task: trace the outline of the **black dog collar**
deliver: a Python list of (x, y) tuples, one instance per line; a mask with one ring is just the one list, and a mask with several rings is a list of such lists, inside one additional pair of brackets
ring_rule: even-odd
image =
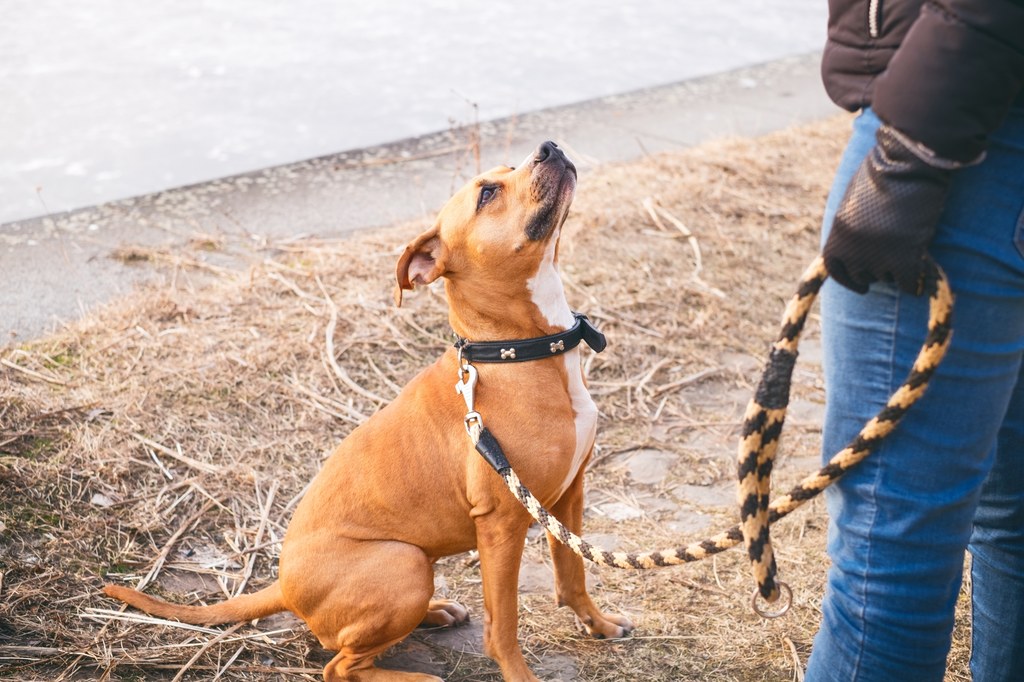
[(574, 313), (575, 323), (570, 329), (559, 333), (541, 337), (503, 341), (481, 342), (472, 342), (460, 337), (454, 346), (461, 351), (461, 357), (471, 362), (493, 363), (529, 361), (562, 354), (578, 346), (582, 339), (596, 352), (602, 352), (607, 344), (605, 336), (592, 325), (586, 316), (580, 313)]

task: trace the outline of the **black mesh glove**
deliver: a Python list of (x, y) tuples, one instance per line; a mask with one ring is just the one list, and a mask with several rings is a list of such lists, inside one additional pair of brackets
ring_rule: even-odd
[(844, 286), (858, 293), (865, 293), (873, 281), (891, 281), (910, 294), (919, 294), (924, 290), (925, 262), (927, 248), (934, 235), (939, 218), (944, 206), (953, 170), (962, 165), (935, 156), (891, 127), (884, 125), (876, 132), (876, 144), (852, 179), (837, 213), (823, 252), (825, 265), (831, 277)]

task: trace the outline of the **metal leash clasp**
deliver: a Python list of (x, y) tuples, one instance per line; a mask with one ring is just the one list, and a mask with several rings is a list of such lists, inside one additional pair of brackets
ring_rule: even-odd
[(458, 354), (459, 380), (455, 385), (456, 393), (462, 395), (467, 407), (467, 413), (464, 419), (466, 431), (473, 437), (472, 429), (474, 425), (479, 429), (483, 428), (482, 416), (475, 410), (475, 388), (478, 378), (478, 370), (462, 357), (462, 349), (460, 348)]

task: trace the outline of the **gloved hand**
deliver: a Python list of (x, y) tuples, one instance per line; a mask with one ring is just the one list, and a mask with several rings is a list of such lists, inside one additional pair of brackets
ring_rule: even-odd
[(823, 252), (826, 269), (838, 283), (858, 293), (865, 293), (873, 281), (891, 281), (910, 294), (920, 294), (924, 291), (925, 257), (944, 206), (953, 170), (964, 165), (933, 156), (930, 151), (889, 126), (883, 124), (876, 133), (876, 144), (851, 180), (836, 216)]

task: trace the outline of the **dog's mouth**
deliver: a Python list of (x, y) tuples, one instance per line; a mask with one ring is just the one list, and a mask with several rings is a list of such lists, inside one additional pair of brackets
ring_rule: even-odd
[(538, 206), (528, 220), (525, 229), (526, 237), (532, 241), (540, 241), (549, 237), (564, 220), (575, 194), (577, 175), (576, 167), (553, 142), (545, 142), (537, 150), (530, 161), (534, 164), (532, 175), (532, 189), (534, 196), (539, 199)]

